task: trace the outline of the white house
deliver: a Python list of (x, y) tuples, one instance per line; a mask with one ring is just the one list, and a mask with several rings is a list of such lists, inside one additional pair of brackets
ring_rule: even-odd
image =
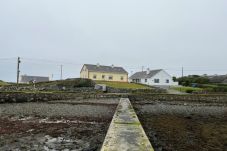
[(174, 82), (171, 75), (170, 75), (165, 71), (163, 69), (155, 70), (150, 70), (148, 69), (147, 71), (137, 72), (130, 77), (129, 80), (132, 82), (144, 84), (154, 86), (173, 86), (178, 85), (178, 82)]

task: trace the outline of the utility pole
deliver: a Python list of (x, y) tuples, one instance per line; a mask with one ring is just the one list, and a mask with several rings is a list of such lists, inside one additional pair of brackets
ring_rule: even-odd
[(62, 70), (63, 66), (62, 64), (61, 67), (61, 81), (63, 78), (63, 68)]
[(182, 66), (182, 79), (184, 76), (184, 68)]
[(19, 83), (19, 79), (20, 71), (20, 64), (21, 62), (20, 57), (18, 57), (17, 62), (17, 85)]
[(142, 66), (142, 73), (144, 69), (144, 66)]
[(53, 81), (54, 74), (51, 74), (51, 80)]

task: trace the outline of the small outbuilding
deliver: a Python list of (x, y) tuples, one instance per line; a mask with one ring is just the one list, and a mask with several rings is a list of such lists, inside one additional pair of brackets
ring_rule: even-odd
[(21, 75), (20, 77), (20, 81), (19, 79), (20, 83), (24, 83), (39, 82), (45, 82), (49, 81), (49, 77), (39, 76), (33, 76), (25, 75)]

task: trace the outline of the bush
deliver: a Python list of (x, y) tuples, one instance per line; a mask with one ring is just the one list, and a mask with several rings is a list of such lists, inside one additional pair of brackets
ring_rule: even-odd
[(70, 79), (62, 81), (59, 81), (57, 84), (58, 87), (69, 87), (73, 88), (80, 87), (93, 87), (95, 86), (95, 82), (89, 79), (83, 79), (80, 78), (76, 79)]
[(207, 84), (209, 83), (209, 79), (206, 77), (204, 77), (196, 75), (190, 75), (190, 76), (179, 78), (176, 80), (180, 82), (178, 83), (184, 86), (191, 86), (193, 83), (196, 84), (194, 83), (199, 84)]
[(227, 86), (226, 85), (218, 84), (202, 84), (198, 86), (202, 88), (206, 91), (209, 92), (227, 92)]
[(213, 88), (214, 92), (227, 92), (227, 87), (223, 86), (218, 86)]
[(195, 91), (191, 89), (189, 89), (185, 91), (187, 92), (185, 93), (193, 93)]

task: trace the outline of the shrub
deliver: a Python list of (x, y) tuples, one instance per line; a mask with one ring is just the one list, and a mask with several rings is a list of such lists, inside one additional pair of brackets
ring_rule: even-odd
[(196, 75), (190, 75), (190, 76), (179, 78), (176, 80), (180, 82), (178, 83), (184, 86), (192, 86), (190, 85), (194, 83), (199, 84), (207, 84), (209, 83), (209, 79), (206, 77), (204, 77)]
[(195, 91), (191, 89), (187, 89), (186, 92), (187, 93), (193, 93)]
[(62, 81), (59, 81), (57, 84), (57, 86), (62, 87), (70, 87), (74, 88), (79, 87), (93, 87), (95, 86), (95, 82), (89, 79), (84, 79), (78, 78), (76, 79), (70, 79)]

